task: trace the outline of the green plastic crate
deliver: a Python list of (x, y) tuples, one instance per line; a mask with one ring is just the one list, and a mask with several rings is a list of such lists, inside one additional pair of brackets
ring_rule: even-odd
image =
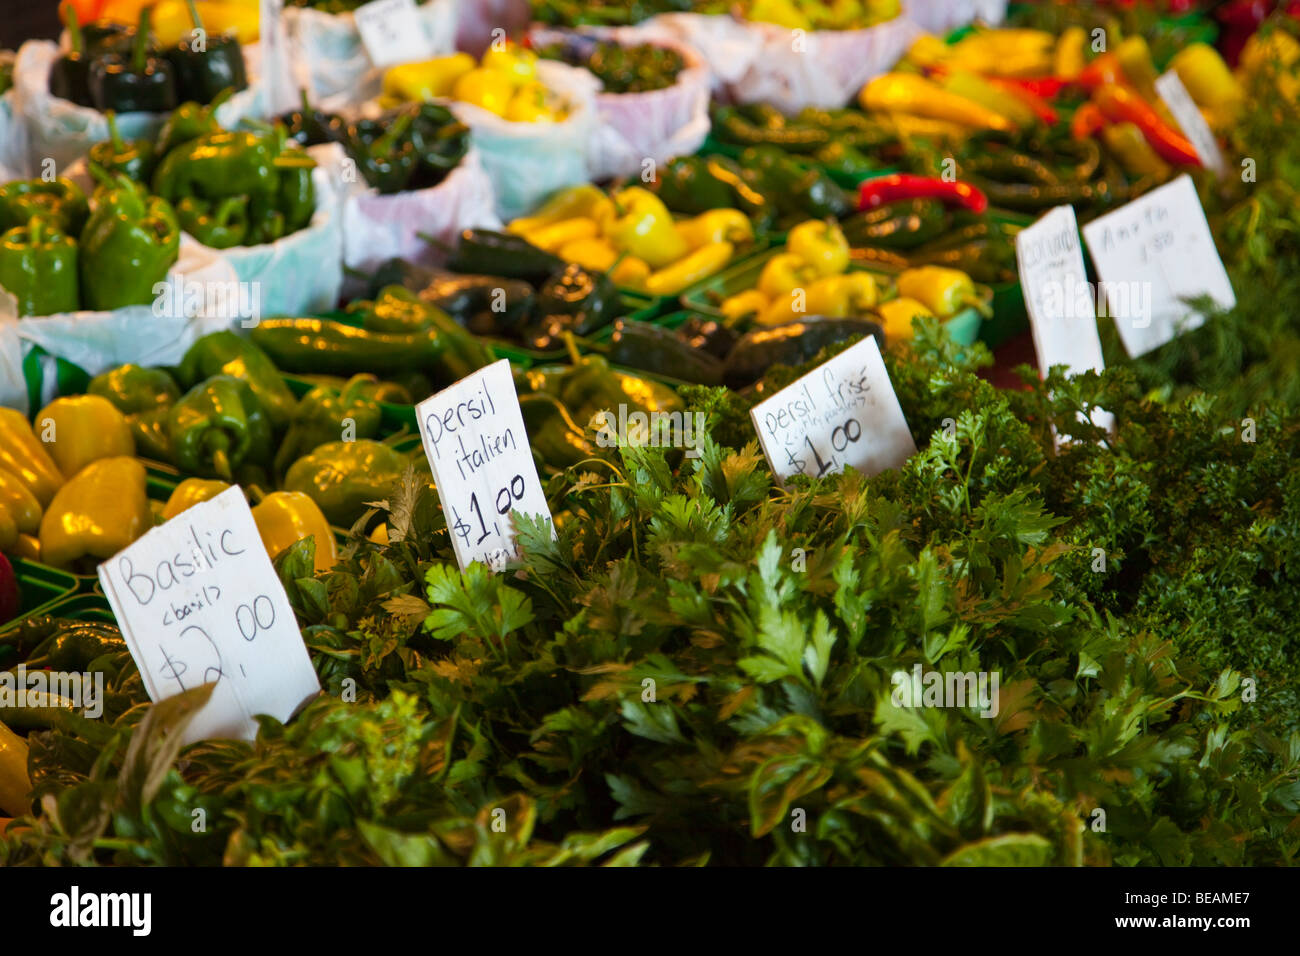
[(0, 632), (28, 617), (49, 612), (49, 608), (61, 601), (76, 594), (82, 588), (77, 576), (27, 560), (19, 558), (11, 561), (20, 592), (20, 613), (18, 618), (0, 623)]
[[(767, 251), (715, 276), (711, 281), (681, 297), (682, 307), (693, 312), (721, 319), (722, 313), (715, 302), (754, 287), (766, 261), (783, 249), (779, 247)], [(969, 345), (979, 337), (983, 322), (978, 312), (971, 307), (948, 319), (945, 325), (953, 339), (960, 344)], [(885, 298), (893, 297), (891, 274), (884, 270), (867, 268), (854, 264), (850, 268), (873, 273), (881, 278), (888, 293)], [(991, 299), (993, 294), (987, 287), (977, 287)]]

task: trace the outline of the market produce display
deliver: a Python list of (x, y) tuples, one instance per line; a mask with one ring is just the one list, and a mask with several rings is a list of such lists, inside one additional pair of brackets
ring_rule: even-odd
[[(107, 131), (69, 170), (24, 160), (0, 189), (0, 316), (0, 436), (0, 674), (77, 672), (103, 679), (100, 713), (50, 691), (32, 705), (0, 695), (0, 866), (210, 866), (535, 865), (1282, 866), (1300, 857), (1300, 330), (1290, 303), (1300, 291), (1300, 19), (1280, 9), (1225, 46), (1209, 16), (1137, 5), (1013, 4), (1005, 21), (927, 35), (833, 107), (698, 99), (704, 146), (623, 176), (565, 184), (510, 218), (474, 189), (485, 140), (469, 104), (511, 124), (559, 124), (579, 113), (542, 78), (580, 69), (614, 96), (667, 91), (691, 58), (626, 31), (575, 31), (693, 13), (726, 31), (867, 31), (909, 16), (897, 1), (533, 0), (534, 30), (446, 56), (384, 64), (381, 93), (358, 108), (290, 92), (265, 112), (223, 125), (217, 113), (253, 81), (241, 47), (260, 32), (254, 3), (66, 1), (67, 42), (49, 76), (55, 96), (102, 111)], [(237, 618), (236, 642), (306, 652), (321, 690), (235, 740), (191, 731), (222, 705), (210, 682), (161, 684), (138, 639), (147, 632), (102, 568), (220, 507), (244, 519), (280, 618)], [(1143, 296), (1188, 286), (1164, 250), (1203, 226), (1235, 299), (1166, 295), (1185, 314), (1146, 352), (1132, 346), (1125, 313), (1106, 298), (1102, 243), (1129, 241)], [(239, 314), (209, 303), (305, 282), (327, 268), (346, 273), (346, 290), (323, 306)], [(516, 546), (501, 569), (465, 559), (459, 545), (494, 527)], [(1155, 209), (1101, 237), (1102, 218), (1133, 203), (1196, 192), (1196, 208)], [(1075, 256), (1083, 291), (1053, 305), (1036, 267), (1073, 281)], [(171, 283), (204, 293), (180, 316), (158, 306)], [(174, 566), (170, 610), (203, 608)], [(906, 452), (877, 466), (886, 439), (896, 409)], [(928, 696), (946, 678), (973, 681), (959, 704)], [(356, 13), (349, 0), (289, 0), (325, 14)], [(344, 252), (345, 238), (377, 246), (363, 270)], [(0, 54), (0, 123), (14, 113)], [(162, 125), (141, 136), (127, 115), (145, 111)], [(524, 511), (525, 493), (545, 502), (551, 520)], [(457, 511), (452, 468), (472, 486)]]

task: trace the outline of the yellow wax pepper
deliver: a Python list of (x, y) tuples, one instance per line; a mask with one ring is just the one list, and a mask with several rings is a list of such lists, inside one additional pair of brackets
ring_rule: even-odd
[(975, 128), (999, 131), (1012, 131), (1016, 127), (1009, 120), (995, 112), (967, 98), (947, 91), (917, 74), (887, 73), (872, 80), (860, 91), (859, 100), (863, 108), (869, 111), (895, 112), (959, 123)]
[(0, 551), (8, 550), (18, 543), (18, 535), (32, 535), (40, 526), (40, 503), (14, 473), (0, 469), (0, 522), (12, 527), (6, 542), (0, 546)]
[(163, 509), (162, 514), (163, 521), (168, 521), (192, 507), (215, 497), (230, 488), (231, 485), (223, 481), (213, 479), (187, 478), (174, 489)]
[(568, 243), (579, 240), (596, 238), (600, 232), (600, 227), (593, 219), (581, 216), (551, 223), (521, 235), (532, 245), (549, 252), (555, 252)]
[(30, 812), (32, 785), (27, 771), (28, 759), (28, 746), (26, 741), (0, 722), (0, 810), (11, 816), (20, 816)]
[(709, 244), (690, 253), (666, 268), (652, 273), (645, 281), (645, 291), (655, 296), (676, 294), (691, 285), (717, 272), (729, 262), (734, 253), (734, 245), (726, 240)]
[(1083, 27), (1073, 26), (1066, 29), (1059, 38), (1054, 53), (1054, 75), (1063, 79), (1072, 80), (1079, 76), (1086, 64), (1085, 55), (1085, 47), (1087, 40), (1087, 34)]
[(502, 74), (512, 81), (513, 85), (519, 86), (536, 80), (538, 56), (532, 51), (512, 43), (499, 49), (494, 46), (485, 52), (480, 63), (481, 68)]
[[(242, 46), (257, 41), (260, 35), (259, 0), (196, 0), (195, 6), (206, 31), (211, 36), (232, 33)], [(194, 26), (185, 0), (160, 0), (152, 5), (150, 28), (162, 48), (176, 45), (182, 38), (190, 36)], [(100, 14), (101, 19), (108, 18), (135, 25), (139, 17), (138, 9), (141, 4), (136, 0), (125, 0), (137, 6), (134, 12), (119, 12), (124, 0), (110, 0), (119, 10)]]
[(308, 537), (313, 537), (315, 546), (314, 565), (317, 573), (330, 570), (338, 561), (337, 545), (328, 521), (315, 501), (303, 492), (282, 492), (271, 493), (252, 509), (252, 514), (267, 552), (273, 559), (290, 546)]
[(949, 318), (968, 307), (974, 307), (983, 314), (989, 314), (988, 307), (977, 294), (972, 281), (967, 274), (958, 270), (936, 266), (924, 266), (903, 271), (898, 277), (897, 284), (900, 296), (914, 299), (922, 303), (934, 314), (941, 318)]
[(560, 247), (557, 254), (567, 262), (576, 263), (589, 271), (608, 272), (615, 264), (619, 257), (618, 251), (605, 239), (589, 237), (573, 240)]
[(461, 77), (475, 68), (474, 58), (466, 53), (458, 53), (448, 56), (396, 65), (384, 72), (381, 91), (384, 95), (408, 101), (423, 101), (450, 96), (457, 82)]
[(912, 298), (902, 297), (878, 304), (876, 311), (881, 319), (887, 342), (910, 338), (912, 334), (912, 321), (915, 316), (932, 317), (933, 313), (922, 303)]
[(684, 240), (678, 234), (670, 213), (657, 195), (641, 187), (632, 187), (621, 190), (614, 197), (614, 212), (601, 223), (605, 236), (618, 248), (644, 261), (653, 269), (660, 269), (682, 258), (689, 250)]
[(710, 244), (725, 241), (736, 243), (753, 241), (753, 228), (751, 219), (738, 209), (723, 208), (711, 210), (695, 217), (678, 222), (676, 226), (679, 235), (692, 250), (702, 248)]
[(818, 275), (827, 276), (844, 272), (848, 265), (850, 256), (848, 242), (838, 225), (832, 221), (811, 220), (800, 224), (791, 229), (787, 237), (787, 249), (816, 271)]
[(37, 438), (25, 417), (16, 410), (0, 407), (0, 467), (15, 475), (43, 507), (47, 507), (64, 480), (63, 476), (41, 441)]
[(878, 300), (878, 288), (874, 277), (866, 272), (856, 271), (838, 275), (827, 276), (817, 280), (808, 287), (805, 304), (807, 314), (835, 318), (855, 317), (864, 315), (875, 306)]
[(125, 416), (105, 398), (93, 394), (57, 398), (39, 412), (35, 419), (35, 426), (43, 438), (49, 437), (46, 447), (65, 478), (71, 478), (87, 465), (99, 459), (120, 456), (132, 457), (135, 453), (134, 437)]
[(818, 271), (799, 256), (789, 252), (776, 254), (766, 262), (759, 276), (756, 289), (770, 301), (782, 297), (786, 297), (794, 288), (805, 288), (818, 278)]
[(456, 80), (451, 94), (454, 99), (479, 107), (502, 116), (514, 94), (514, 86), (509, 76), (504, 73), (480, 68), (475, 68), (463, 74)]
[(756, 315), (761, 314), (768, 304), (768, 299), (759, 289), (749, 289), (728, 298), (722, 302), (719, 308), (726, 319), (734, 321), (749, 315)]
[(1192, 43), (1177, 52), (1169, 62), (1198, 106), (1210, 109), (1223, 109), (1237, 106), (1242, 96), (1242, 91), (1236, 79), (1216, 49), (1204, 43)]
[(46, 564), (65, 569), (80, 558), (89, 557), (106, 560), (139, 538), (152, 524), (152, 514), (146, 492), (146, 474), (143, 464), (131, 457), (110, 457), (94, 461), (83, 468), (60, 489), (46, 510), (40, 525), (41, 558)]
[(507, 232), (522, 236), (535, 231), (542, 227), (564, 220), (585, 217), (599, 222), (613, 209), (613, 202), (600, 188), (588, 183), (562, 189), (552, 195), (531, 215), (514, 220), (506, 228)]
[(636, 290), (642, 290), (652, 270), (645, 261), (630, 255), (624, 255), (609, 272), (609, 277), (616, 285)]

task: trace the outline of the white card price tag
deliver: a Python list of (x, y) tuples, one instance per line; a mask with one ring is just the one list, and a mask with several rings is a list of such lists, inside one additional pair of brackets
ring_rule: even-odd
[(418, 13), (414, 0), (374, 0), (354, 10), (354, 19), (363, 44), (373, 64), (378, 68), (431, 58), (434, 52)]
[(320, 688), (290, 604), (270, 560), (242, 491), (236, 486), (192, 508), (150, 532), (98, 567), (98, 576), (150, 696), (155, 702), (207, 683), (216, 683), (211, 698), (186, 729), (186, 742), (212, 738), (255, 738), (254, 714), (267, 714), (283, 721)]
[(782, 483), (796, 475), (819, 477), (841, 471), (850, 465), (870, 476), (901, 464), (917, 450), (890, 381), (876, 339), (870, 335), (751, 409), (751, 417), (768, 461)]
[(503, 359), (472, 374), (419, 404), (416, 409), (424, 450), (429, 461), (460, 569), (478, 560), (499, 571), (519, 554), (510, 517), (512, 510), (532, 516), (541, 515), (551, 524), (551, 516), (531, 451), (508, 360)]
[(1222, 179), (1226, 171), (1224, 159), (1214, 134), (1177, 73), (1171, 70), (1158, 77), (1155, 82), (1156, 91), (1174, 116), (1183, 133), (1191, 143), (1203, 165)]
[(1220, 308), (1232, 308), (1237, 302), (1190, 176), (1184, 175), (1083, 226), (1083, 233), (1100, 281), (1108, 311), (1130, 356), (1140, 356), (1166, 343), (1182, 331), (1199, 326), (1204, 319), (1181, 300), (1207, 294)]
[(1016, 235), (1017, 263), (1040, 372), (1045, 375), (1052, 365), (1065, 365), (1071, 373), (1105, 368), (1097, 329), (1093, 287), (1087, 279), (1076, 217), (1072, 206), (1064, 205), (1053, 209)]

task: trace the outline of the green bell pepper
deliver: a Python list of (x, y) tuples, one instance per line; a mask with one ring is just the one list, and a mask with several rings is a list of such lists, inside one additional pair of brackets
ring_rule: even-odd
[(40, 218), (35, 218), (25, 227), (15, 227), (0, 235), (0, 286), (18, 298), (18, 316), (37, 316), (73, 312), (79, 308), (77, 256), (77, 243), (72, 237), (64, 234)]
[(173, 149), (199, 138), (223, 131), (216, 118), (216, 110), (229, 99), (235, 90), (229, 87), (224, 89), (206, 106), (192, 100), (183, 103), (172, 112), (157, 134), (155, 152), (158, 157), (164, 157)]
[(172, 110), (177, 104), (176, 86), (172, 67), (166, 60), (149, 55), (149, 25), (151, 7), (141, 7), (139, 21), (130, 53), (106, 53), (91, 60), (89, 71), (89, 91), (94, 107), (102, 111), (113, 110), (119, 112), (162, 112)]
[(67, 25), (70, 41), (70, 50), (64, 53), (52, 64), (48, 79), (50, 95), (69, 101), (86, 108), (93, 106), (89, 88), (89, 74), (90, 56), (85, 47), (75, 8), (70, 4), (66, 7), (68, 16)]
[[(182, 36), (178, 44), (167, 51), (166, 57), (174, 73), (178, 96), (207, 104), (224, 90), (241, 91), (248, 87), (247, 70), (239, 40), (231, 34), (213, 34), (205, 29), (193, 0), (186, 1), (195, 30)], [(202, 43), (197, 42), (195, 35), (204, 37)]]
[(350, 125), (345, 143), (345, 148), (368, 184), (383, 194), (391, 194), (405, 190), (417, 168), (419, 156), (409, 134), (415, 116), (405, 113), (390, 125), (374, 121), (359, 121)]
[(73, 236), (80, 236), (89, 215), (87, 198), (81, 189), (69, 179), (58, 178), (51, 183), (38, 179), (12, 181), (0, 187), (0, 232), (21, 226), (25, 227), (32, 218), (41, 217), (57, 222), (61, 231)]
[(211, 376), (226, 375), (245, 381), (256, 397), (274, 427), (280, 428), (288, 425), (293, 416), (297, 403), (272, 359), (256, 344), (228, 329), (206, 335), (196, 341), (184, 355), (177, 369), (177, 377), (182, 386), (192, 388)]
[(176, 214), (182, 230), (204, 245), (216, 249), (224, 249), (241, 245), (247, 237), (249, 230), (247, 203), (244, 197), (235, 196), (224, 200), (210, 201), (191, 196), (181, 199), (176, 205)]
[(564, 334), (568, 332), (578, 335), (587, 335), (607, 325), (618, 312), (620, 303), (617, 290), (606, 274), (589, 271), (574, 263), (550, 279), (542, 288), (536, 300), (537, 324), (531, 328), (525, 338), (528, 344), (537, 349), (553, 348), (560, 344)]
[(197, 385), (178, 400), (169, 412), (168, 429), (177, 467), (189, 474), (232, 481), (235, 469), (244, 464), (265, 465), (271, 458), (273, 436), (270, 420), (246, 381), (227, 375), (217, 375)]
[(367, 502), (386, 499), (403, 474), (411, 459), (387, 445), (373, 440), (363, 439), (353, 442), (338, 441), (319, 446), (310, 454), (294, 462), (287, 472), (283, 490), (302, 492), (314, 500), (331, 523), (338, 526), (349, 527), (365, 512)]
[[(119, 174), (96, 191), (95, 207), (81, 236), (79, 262), (82, 298), (85, 307), (94, 310), (109, 310), (130, 305), (151, 303), (156, 297), (155, 286), (163, 280), (179, 256), (180, 228), (171, 204), (161, 197), (147, 197), (142, 186)], [(97, 175), (103, 173), (92, 166)]]
[(173, 458), (168, 422), (170, 410), (180, 396), (179, 388), (170, 374), (161, 368), (144, 368), (134, 364), (127, 364), (94, 377), (86, 388), (87, 394), (97, 395), (110, 401), (126, 418), (135, 440), (137, 455), (164, 462), (171, 462)]
[(111, 139), (93, 145), (88, 152), (88, 160), (99, 165), (111, 174), (122, 173), (135, 182), (147, 182), (155, 162), (153, 143), (145, 139), (124, 141), (118, 129), (115, 112), (110, 110), (105, 115)]
[(357, 375), (339, 388), (323, 385), (313, 388), (299, 400), (288, 432), (277, 450), (275, 465), (276, 473), (283, 474), (292, 463), (322, 445), (341, 440), (352, 441), (377, 437), (383, 415), (379, 403), (366, 393), (376, 380), (373, 375)]

